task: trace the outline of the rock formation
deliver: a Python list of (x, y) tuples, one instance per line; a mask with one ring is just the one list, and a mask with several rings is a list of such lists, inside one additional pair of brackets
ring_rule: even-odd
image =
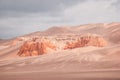
[(65, 47), (63, 48), (66, 49), (72, 49), (81, 47), (90, 46), (102, 47), (107, 45), (106, 41), (101, 37), (92, 35), (87, 35), (80, 37), (77, 41), (73, 42), (67, 42)]
[(51, 51), (51, 50), (55, 50), (56, 48), (56, 46), (54, 44), (47, 40), (36, 41), (35, 39), (35, 38), (31, 40), (33, 41), (26, 41), (21, 47), (18, 53), (19, 56), (32, 56), (41, 55)]
[[(66, 35), (60, 37), (59, 35), (59, 39), (58, 41), (58, 36), (51, 39), (48, 39), (48, 37), (44, 38), (38, 37), (33, 38), (27, 41), (23, 44), (19, 50), (18, 55), (21, 56), (33, 56), (40, 55), (48, 53), (52, 51), (61, 50), (72, 49), (81, 47), (90, 46), (102, 47), (106, 45), (107, 44), (105, 40), (101, 37), (96, 35), (91, 34), (89, 35), (79, 35), (79, 37), (75, 35), (68, 36), (64, 36)], [(52, 43), (56, 40), (56, 45)]]

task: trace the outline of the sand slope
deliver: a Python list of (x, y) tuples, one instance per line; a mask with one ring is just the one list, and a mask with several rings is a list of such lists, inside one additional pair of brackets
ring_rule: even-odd
[[(65, 79), (74, 80), (118, 80), (120, 79), (119, 75), (120, 75), (120, 34), (120, 23), (112, 23), (106, 24), (100, 23), (98, 24), (90, 24), (72, 27), (66, 28), (62, 27), (61, 29), (59, 28), (55, 28), (55, 27), (43, 32), (32, 33), (28, 35), (10, 40), (4, 41), (5, 40), (0, 41), (0, 79), (3, 80), (29, 80), (54, 80), (52, 79), (59, 80), (67, 80)], [(65, 32), (61, 34), (68, 34), (69, 33), (70, 35), (75, 34), (83, 34), (87, 33), (96, 34), (101, 36), (107, 40), (108, 44), (108, 45), (104, 47), (100, 47), (90, 46), (79, 48), (65, 50), (61, 50), (54, 52), (50, 52), (50, 53), (38, 56), (30, 57), (20, 57), (16, 55), (20, 47), (25, 41), (33, 36), (38, 36), (42, 35), (43, 36), (47, 35), (50, 36), (54, 36), (56, 33), (60, 34), (62, 33), (60, 32)], [(59, 29), (61, 30), (56, 30)], [(54, 33), (55, 30), (55, 34)]]

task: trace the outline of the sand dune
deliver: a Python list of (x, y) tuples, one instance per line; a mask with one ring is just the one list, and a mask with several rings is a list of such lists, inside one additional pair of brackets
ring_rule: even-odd
[[(71, 27), (54, 27), (42, 32), (37, 32), (26, 35), (9, 40), (1, 40), (0, 43), (0, 79), (3, 80), (22, 80), (49, 80), (47, 79), (54, 80), (52, 79), (59, 80), (67, 80), (65, 79), (74, 80), (118, 80), (120, 79), (119, 75), (120, 75), (120, 34), (120, 24), (119, 22), (117, 23), (107, 23), (89, 24)], [(47, 54), (40, 55), (34, 56), (21, 57), (17, 55), (19, 51), (21, 46), (27, 41), (31, 41), (33, 38), (37, 38), (38, 37), (46, 38), (53, 42), (56, 46), (58, 46), (55, 51), (50, 51), (48, 50)], [(98, 35), (102, 37), (107, 43), (107, 45), (105, 46), (100, 47), (92, 45), (87, 46), (77, 47), (71, 49), (67, 49), (65, 50), (62, 48), (66, 45), (65, 44), (67, 41), (72, 42), (77, 41), (74, 39), (87, 34)], [(26, 46), (25, 49), (26, 51)]]

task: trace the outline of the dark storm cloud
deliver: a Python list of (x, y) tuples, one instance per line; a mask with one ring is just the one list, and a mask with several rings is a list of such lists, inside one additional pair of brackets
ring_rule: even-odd
[(83, 2), (86, 0), (0, 0), (0, 16), (4, 17), (5, 16), (12, 16), (10, 17), (20, 16), (26, 14), (33, 13), (48, 14), (56, 13), (57, 14), (58, 12), (58, 15), (60, 11), (65, 8), (76, 4), (79, 2)]

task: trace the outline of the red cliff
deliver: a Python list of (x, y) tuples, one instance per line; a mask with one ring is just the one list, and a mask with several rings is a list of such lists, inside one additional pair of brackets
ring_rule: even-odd
[(28, 41), (23, 44), (19, 50), (18, 55), (21, 56), (33, 56), (45, 54), (49, 52), (51, 50), (55, 50), (56, 48), (56, 46), (54, 44), (47, 40), (42, 40), (38, 42), (39, 41), (31, 40), (33, 41)]
[(106, 46), (107, 43), (106, 42), (102, 37), (96, 36), (90, 36), (92, 35), (89, 36), (88, 35), (80, 37), (77, 41), (71, 42), (67, 42), (65, 47), (63, 48), (66, 49), (72, 49), (81, 47), (90, 46), (102, 47)]

